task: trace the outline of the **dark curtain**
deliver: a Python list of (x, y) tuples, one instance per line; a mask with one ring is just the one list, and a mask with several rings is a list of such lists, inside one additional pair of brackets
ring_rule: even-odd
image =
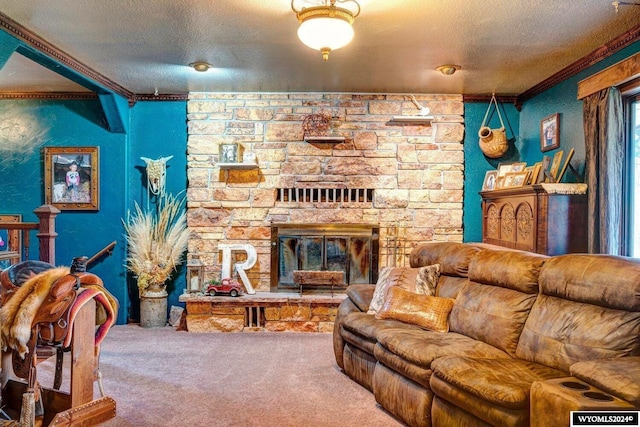
[(613, 87), (584, 98), (583, 108), (586, 154), (586, 176), (588, 187), (588, 249), (590, 253), (601, 253), (619, 255), (623, 253), (623, 168), (625, 152), (622, 96), (618, 89)]

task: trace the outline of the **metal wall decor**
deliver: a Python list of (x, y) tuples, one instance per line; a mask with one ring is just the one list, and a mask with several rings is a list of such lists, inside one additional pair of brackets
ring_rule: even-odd
[(331, 116), (324, 114), (320, 113), (316, 113), (305, 116), (303, 122), (303, 126), (304, 138), (309, 137), (326, 136), (330, 128), (331, 122)]

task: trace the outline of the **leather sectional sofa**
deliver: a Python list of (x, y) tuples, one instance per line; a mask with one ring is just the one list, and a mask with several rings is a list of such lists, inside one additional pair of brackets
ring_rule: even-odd
[(473, 244), (439, 242), (420, 245), (409, 255), (412, 268), (440, 264), (440, 272), (435, 296), (456, 299), (448, 317), (449, 332), (435, 332), (410, 323), (381, 318), (367, 313), (375, 285), (352, 285), (347, 288), (347, 297), (339, 308), (334, 329), (334, 350), (337, 363), (348, 376), (371, 391), (382, 407), (410, 426), (569, 426), (571, 410), (637, 410), (640, 406), (640, 262), (629, 258), (601, 255), (574, 254), (552, 257)]

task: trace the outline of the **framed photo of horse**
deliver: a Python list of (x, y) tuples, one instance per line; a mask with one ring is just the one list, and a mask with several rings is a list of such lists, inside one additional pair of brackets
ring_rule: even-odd
[(43, 151), (44, 159), (44, 177), (45, 203), (50, 204), (61, 210), (99, 210), (99, 147), (45, 147)]

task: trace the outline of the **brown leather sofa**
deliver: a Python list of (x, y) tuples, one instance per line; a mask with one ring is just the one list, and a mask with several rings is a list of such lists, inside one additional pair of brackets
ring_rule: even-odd
[(640, 406), (640, 261), (621, 257), (579, 254), (549, 257), (523, 252), (490, 248), (472, 244), (438, 242), (418, 246), (410, 255), (410, 267), (440, 264), (441, 271), (435, 295), (456, 299), (449, 317), (449, 333), (435, 332), (395, 320), (379, 319), (367, 312), (374, 290), (374, 285), (352, 285), (347, 288), (347, 297), (339, 308), (334, 329), (334, 350), (337, 363), (348, 376), (371, 391), (382, 407), (410, 426), (569, 426), (571, 410), (637, 410)]

